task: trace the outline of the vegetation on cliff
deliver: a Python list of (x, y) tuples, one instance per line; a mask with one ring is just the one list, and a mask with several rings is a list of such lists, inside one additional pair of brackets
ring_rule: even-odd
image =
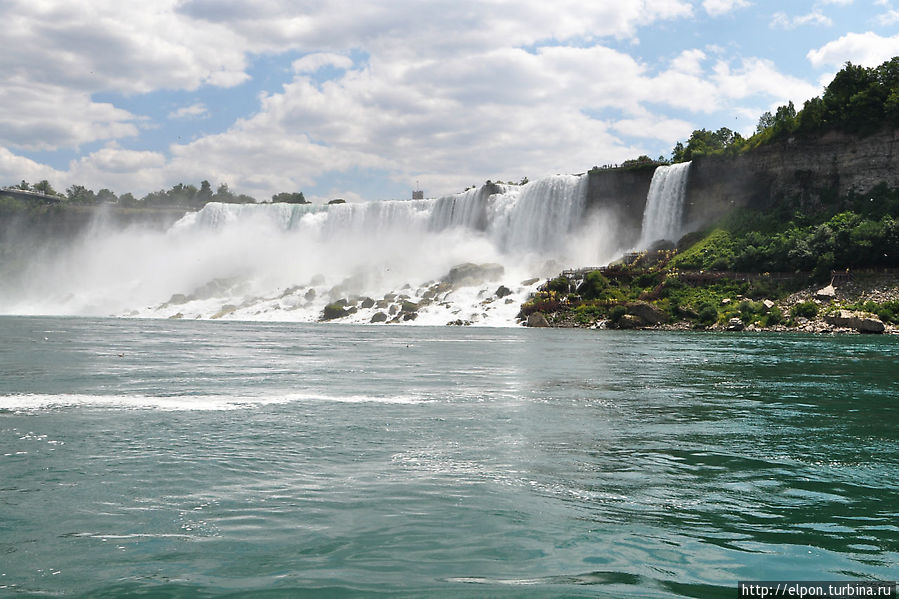
[(672, 152), (672, 162), (688, 161), (698, 156), (706, 155), (737, 154), (792, 136), (813, 136), (835, 129), (863, 136), (877, 131), (886, 126), (899, 126), (899, 57), (895, 57), (874, 68), (867, 68), (847, 62), (825, 89), (822, 96), (809, 99), (798, 112), (792, 101), (776, 109), (774, 113), (766, 112), (760, 117), (756, 131), (751, 137), (745, 138), (725, 127), (713, 132), (703, 129), (693, 131), (686, 144), (678, 142)]

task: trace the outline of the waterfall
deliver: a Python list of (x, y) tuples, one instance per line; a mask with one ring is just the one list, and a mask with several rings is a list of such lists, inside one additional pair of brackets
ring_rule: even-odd
[(656, 168), (650, 185), (643, 217), (641, 235), (638, 245), (638, 249), (645, 249), (655, 242), (661, 240), (677, 242), (681, 234), (682, 218), (690, 161), (666, 166), (660, 166)]
[[(556, 175), (520, 185), (492, 183), (457, 194), (431, 199), (378, 201), (327, 205), (209, 203), (198, 211), (186, 214), (166, 231), (140, 227), (98, 227), (57, 253), (34, 258), (22, 290), (13, 295), (0, 292), (0, 312), (17, 314), (131, 315), (145, 317), (317, 321), (327, 304), (343, 299), (370, 298), (363, 308), (361, 300), (346, 321), (365, 323), (397, 297), (421, 305), (415, 324), (443, 324), (459, 320), (478, 324), (511, 325), (520, 305), (537, 286), (535, 277), (552, 275), (567, 266), (600, 264), (614, 256), (603, 240), (615, 238), (613, 224), (606, 225), (597, 212), (585, 214), (588, 175)], [(480, 282), (451, 288), (439, 287), (454, 267), (467, 263), (488, 265)], [(493, 295), (502, 283), (507, 288), (502, 298)]]

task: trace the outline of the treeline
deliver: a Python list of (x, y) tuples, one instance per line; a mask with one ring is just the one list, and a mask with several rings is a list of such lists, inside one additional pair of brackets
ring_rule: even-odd
[(685, 144), (678, 142), (672, 152), (672, 162), (686, 162), (697, 156), (713, 154), (736, 154), (795, 135), (809, 136), (836, 129), (860, 135), (870, 134), (884, 127), (899, 125), (899, 57), (895, 57), (874, 68), (867, 68), (847, 62), (843, 69), (839, 71), (820, 97), (815, 97), (805, 102), (802, 109), (797, 111), (792, 101), (776, 109), (774, 113), (766, 112), (760, 117), (755, 133), (747, 139), (725, 127), (712, 132), (705, 129), (695, 130)]
[[(199, 187), (189, 184), (178, 183), (170, 189), (151, 192), (139, 199), (129, 192), (119, 195), (106, 188), (94, 191), (82, 185), (72, 185), (62, 193), (55, 190), (47, 179), (31, 185), (25, 180), (9, 188), (34, 192), (72, 204), (83, 205), (117, 204), (124, 207), (171, 207), (200, 208), (209, 202), (236, 203), (257, 203), (257, 199), (249, 195), (233, 193), (227, 184), (222, 182), (214, 192), (209, 181), (203, 180)], [(302, 192), (282, 192), (273, 195), (270, 201), (300, 204), (309, 203)]]

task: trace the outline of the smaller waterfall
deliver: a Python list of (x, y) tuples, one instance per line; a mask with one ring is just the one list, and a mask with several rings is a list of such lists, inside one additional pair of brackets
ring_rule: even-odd
[(677, 242), (681, 233), (683, 206), (686, 194), (687, 178), (691, 162), (686, 162), (665, 166), (659, 166), (655, 171), (651, 182), (643, 217), (641, 237), (637, 248), (644, 249), (654, 242), (661, 240)]

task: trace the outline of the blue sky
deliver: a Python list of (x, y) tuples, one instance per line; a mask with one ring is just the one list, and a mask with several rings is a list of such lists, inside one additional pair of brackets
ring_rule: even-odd
[(475, 183), (576, 172), (646, 154), (665, 155), (694, 129), (726, 127), (750, 134), (762, 113), (790, 100), (798, 105), (817, 94), (846, 60), (872, 67), (899, 53), (899, 0), (793, 0), (789, 3), (757, 0), (531, 1), (415, 1), (160, 0), (143, 4), (101, 0), (68, 2), (11, 0), (0, 5), (5, 41), (0, 63), (0, 184), (49, 179), (58, 190), (77, 184), (140, 195), (181, 182), (198, 184), (203, 178), (264, 200), (276, 192), (301, 190), (316, 202), (342, 196), (350, 201), (406, 198), (418, 183), (431, 196), (453, 193)]

